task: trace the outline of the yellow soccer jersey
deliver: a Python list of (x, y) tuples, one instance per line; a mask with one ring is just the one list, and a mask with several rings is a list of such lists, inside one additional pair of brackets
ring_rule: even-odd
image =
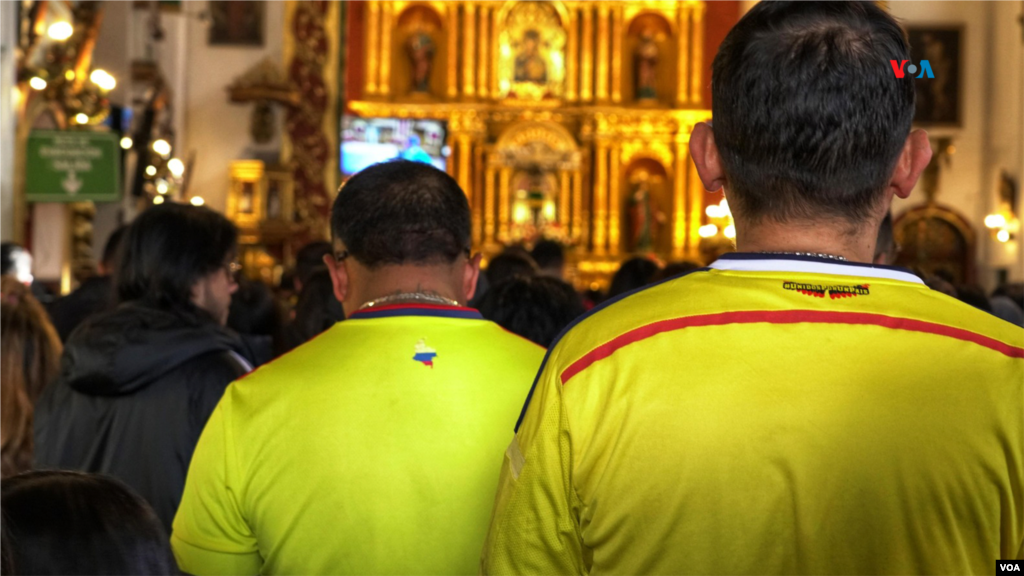
[(486, 574), (860, 574), (993, 573), (995, 559), (1020, 558), (1024, 548), (1024, 330), (929, 289), (907, 270), (798, 257), (730, 254), (706, 268), (642, 290), (588, 315), (550, 349), (506, 456), (481, 566)]
[(543, 356), (543, 348), (506, 331), (467, 308), (427, 306), (388, 306), (354, 314), (302, 347), (230, 385), (206, 427), (193, 457), (180, 507), (173, 525), (172, 546), (181, 569), (192, 574), (464, 574), (476, 572), (505, 448), (513, 437), (512, 429)]

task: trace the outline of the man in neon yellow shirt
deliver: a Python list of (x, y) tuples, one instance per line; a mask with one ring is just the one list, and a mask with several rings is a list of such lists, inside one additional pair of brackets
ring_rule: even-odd
[(925, 133), (910, 130), (914, 107), (914, 77), (895, 78), (889, 59), (910, 59), (898, 23), (872, 3), (761, 2), (740, 21), (724, 41), (713, 64), (713, 125), (698, 124), (690, 139), (690, 152), (706, 189), (724, 189), (735, 216), (738, 250), (705, 268), (626, 296), (584, 318), (550, 349), (507, 454), (481, 565), (487, 574), (777, 574), (991, 573), (995, 561), (1024, 555), (1024, 330), (929, 289), (907, 270), (871, 264), (877, 228), (895, 196), (907, 197), (932, 154)]
[(450, 176), (428, 165), (400, 160), (372, 166), (350, 179), (337, 195), (332, 216), (335, 256), (325, 258), (348, 319), (292, 352), (229, 386), (205, 429), (192, 460), (182, 502), (173, 525), (172, 545), (181, 569), (192, 574), (464, 574), (476, 571), (500, 468), (500, 454), (511, 439), (513, 424), (542, 358), (543, 348), (505, 331), (462, 304), (472, 296), (479, 271), (479, 256), (469, 257), (470, 219), (466, 196)]

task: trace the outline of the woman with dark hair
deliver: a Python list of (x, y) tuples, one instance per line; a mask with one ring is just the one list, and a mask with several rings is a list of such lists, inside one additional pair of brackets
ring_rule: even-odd
[(329, 273), (326, 269), (312, 273), (303, 284), (295, 309), (295, 317), (286, 330), (286, 340), (288, 348), (292, 349), (301, 345), (328, 329), (338, 322), (344, 320), (344, 311), (334, 295), (333, 286)]
[(107, 473), (127, 483), (148, 500), (168, 531), (180, 499), (191, 455), (202, 430), (227, 385), (252, 368), (239, 337), (225, 328), (231, 297), (238, 287), (234, 279), (237, 231), (226, 218), (206, 208), (167, 203), (144, 212), (129, 227), (115, 278), (118, 307), (85, 321), (67, 341), (59, 377), (40, 398), (35, 424), (36, 461), (39, 466)]
[(31, 469), (33, 453), (33, 406), (44, 388), (57, 374), (62, 347), (60, 340), (43, 307), (32, 295), (27, 287), (11, 276), (3, 276), (1, 290), (3, 299), (0, 303), (0, 332), (4, 336), (0, 340), (0, 453), (2, 460), (0, 475), (5, 477)]
[(495, 322), (507, 330), (545, 347), (549, 347), (557, 335), (585, 311), (581, 300), (570, 284), (558, 279), (546, 276), (516, 276), (498, 285), (488, 292), (480, 306), (480, 312), (487, 319)]
[(145, 575), (166, 575), (179, 573), (169, 546), (169, 541), (154, 512), (146, 502), (122, 482), (104, 476), (65, 471), (38, 471), (23, 474), (4, 480), (2, 488), (4, 573), (22, 575), (118, 574)]

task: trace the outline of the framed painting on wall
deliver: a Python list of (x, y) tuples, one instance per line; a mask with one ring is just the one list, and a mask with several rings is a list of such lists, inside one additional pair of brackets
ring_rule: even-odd
[(210, 23), (209, 28), (209, 45), (263, 46), (264, 42), (265, 3), (261, 1), (238, 0), (234, 1), (218, 1), (210, 0), (209, 5)]
[[(962, 94), (961, 85), (961, 41), (963, 28), (959, 26), (908, 27), (907, 32), (911, 50), (911, 61), (906, 64), (908, 73), (912, 73), (915, 79), (916, 105), (914, 124), (924, 126), (940, 126), (959, 127), (961, 123)], [(934, 77), (929, 77), (929, 70)]]

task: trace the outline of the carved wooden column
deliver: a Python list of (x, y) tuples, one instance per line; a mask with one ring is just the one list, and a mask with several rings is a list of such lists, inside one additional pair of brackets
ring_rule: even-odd
[(368, 26), (366, 43), (367, 53), (367, 70), (365, 76), (366, 83), (365, 90), (368, 95), (375, 95), (378, 91), (378, 71), (380, 62), (379, 53), (380, 6), (379, 0), (370, 0), (368, 3)]
[(494, 183), (497, 175), (497, 171), (492, 165), (493, 159), (488, 158), (485, 176), (484, 227), (484, 244), (490, 244), (495, 242), (495, 188)]
[(572, 213), (572, 228), (571, 237), (577, 241), (578, 245), (585, 247), (586, 242), (585, 237), (584, 223), (585, 221), (583, 201), (583, 181), (581, 169), (577, 168), (572, 175), (573, 196)]
[(479, 67), (479, 75), (477, 79), (478, 91), (478, 95), (482, 98), (487, 98), (491, 96), (490, 89), (490, 75), (493, 69), (493, 57), (490, 51), (492, 30), (490, 28), (491, 19), (490, 12), (494, 9), (488, 4), (482, 4), (479, 8), (478, 18), (479, 36), (478, 46), (480, 50)]
[(509, 190), (511, 175), (511, 169), (507, 167), (502, 167), (500, 171), (499, 191), (499, 205), (498, 209), (499, 217), (499, 242), (504, 243), (508, 242), (510, 235), (510, 219)]
[(571, 189), (570, 179), (571, 173), (567, 170), (562, 169), (559, 173), (560, 183), (560, 190), (558, 214), (558, 221), (564, 231), (568, 234), (570, 223), (570, 211)]
[(498, 11), (492, 8), (489, 10), (490, 28), (491, 32), (490, 39), (491, 69), (489, 81), (490, 81), (490, 92), (493, 98), (498, 98), (500, 95), (498, 77), (499, 76), (496, 65), (497, 61), (500, 56), (499, 35), (499, 28), (497, 20)]
[(692, 54), (691, 68), (690, 103), (699, 106), (702, 102), (702, 94), (703, 90), (702, 81), (703, 53), (704, 31), (704, 15), (706, 8), (705, 3), (701, 2), (694, 5), (692, 9), (692, 30), (693, 38), (691, 54)]
[(570, 102), (576, 101), (577, 97), (577, 88), (579, 80), (579, 51), (578, 12), (575, 10), (571, 10), (569, 20), (569, 31), (567, 39), (566, 78), (566, 100)]
[(672, 215), (672, 256), (676, 259), (683, 258), (690, 250), (689, 242), (687, 241), (689, 224), (687, 218), (689, 206), (688, 189), (688, 144), (681, 136), (677, 136), (675, 147), (675, 160), (673, 186)]
[(582, 13), (582, 36), (580, 40), (581, 63), (580, 70), (580, 98), (583, 102), (592, 100), (593, 73), (593, 61), (594, 55), (593, 50), (594, 42), (592, 9), (589, 4), (584, 4), (581, 9)]
[(383, 1), (382, 6), (380, 28), (380, 35), (381, 41), (379, 70), (380, 76), (378, 83), (379, 94), (387, 96), (390, 92), (391, 68), (391, 32), (394, 25), (393, 18), (393, 3), (389, 1)]
[(602, 138), (595, 141), (595, 154), (594, 158), (595, 172), (593, 203), (593, 210), (594, 220), (592, 229), (593, 247), (594, 254), (605, 255), (607, 246), (607, 203), (608, 181), (608, 145)]
[(462, 70), (463, 70), (464, 81), (463, 91), (465, 96), (470, 97), (474, 97), (476, 93), (476, 27), (477, 23), (476, 10), (476, 5), (472, 3), (465, 3), (464, 10), (463, 26), (461, 30), (463, 35), (464, 53)]
[(685, 105), (689, 103), (689, 65), (690, 61), (688, 57), (690, 44), (690, 4), (681, 2), (678, 6), (678, 23), (677, 78), (676, 101), (678, 105)]
[(596, 49), (597, 53), (596, 68), (596, 77), (595, 100), (602, 102), (607, 102), (609, 95), (609, 88), (608, 84), (609, 76), (609, 23), (610, 9), (606, 3), (598, 3), (598, 33), (596, 39)]
[(622, 81), (622, 59), (627, 56), (622, 53), (622, 37), (623, 9), (623, 5), (616, 5), (612, 11), (612, 30), (611, 47), (612, 61), (611, 80), (612, 84), (611, 91), (611, 98), (614, 103), (620, 103), (622, 99), (621, 91)]
[(621, 223), (620, 214), (621, 210), (619, 162), (621, 155), (620, 145), (616, 142), (609, 149), (609, 214), (608, 235), (609, 251), (611, 255), (618, 255), (620, 247), (620, 239)]
[(451, 2), (447, 4), (448, 14), (447, 38), (448, 42), (447, 52), (448, 58), (448, 68), (447, 72), (448, 80), (447, 93), (449, 98), (455, 98), (458, 94), (458, 50), (459, 20), (458, 16), (459, 4)]

